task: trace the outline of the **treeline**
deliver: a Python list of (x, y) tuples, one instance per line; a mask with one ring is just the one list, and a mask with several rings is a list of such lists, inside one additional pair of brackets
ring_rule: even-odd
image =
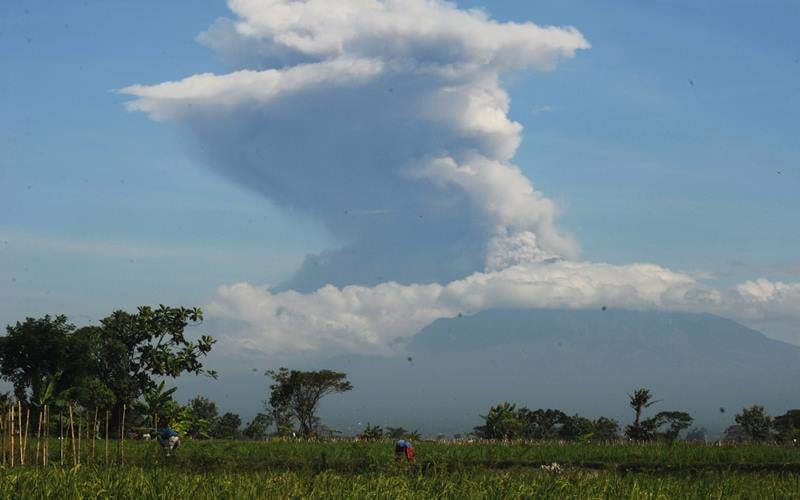
[(64, 315), (33, 318), (6, 327), (6, 335), (0, 338), (0, 377), (13, 385), (13, 396), (36, 415), (46, 406), (56, 415), (71, 406), (86, 415), (109, 412), (112, 431), (115, 435), (121, 426), (123, 412), (135, 410), (134, 403), (139, 397), (158, 388), (157, 380), (167, 377), (176, 377), (184, 373), (201, 374), (216, 377), (215, 373), (204, 368), (201, 360), (211, 351), (214, 339), (201, 335), (193, 339), (187, 335), (186, 329), (202, 322), (202, 311), (197, 308), (173, 308), (162, 305), (157, 308), (142, 306), (134, 314), (119, 310), (99, 321), (99, 325), (76, 328)]
[[(674, 441), (681, 438), (681, 433), (690, 427), (694, 419), (688, 412), (674, 410), (660, 411), (649, 417), (645, 417), (644, 411), (657, 403), (649, 389), (641, 388), (628, 395), (629, 405), (634, 413), (633, 421), (622, 430), (616, 420), (601, 416), (594, 420), (576, 414), (570, 415), (558, 409), (539, 409), (517, 408), (515, 404), (506, 402), (493, 406), (483, 418), (484, 424), (474, 428), (473, 433), (476, 438), (495, 440), (512, 440), (517, 439), (538, 440), (591, 441), (611, 441), (625, 439), (636, 441)], [(773, 418), (767, 415), (763, 407), (754, 405), (735, 415), (735, 423), (726, 430), (723, 441), (738, 442), (775, 442), (787, 444), (796, 444), (800, 438), (800, 409), (790, 410), (783, 415)], [(688, 441), (706, 441), (706, 432), (705, 428), (693, 428), (682, 437)]]

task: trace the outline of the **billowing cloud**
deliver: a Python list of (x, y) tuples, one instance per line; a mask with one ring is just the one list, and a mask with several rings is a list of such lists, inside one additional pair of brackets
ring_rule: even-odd
[(509, 97), (500, 82), (504, 73), (529, 68), (546, 72), (590, 45), (575, 28), (493, 21), (484, 11), (459, 9), (454, 3), (434, 0), (228, 0), (235, 17), (216, 21), (198, 40), (215, 51), (232, 70), (226, 74), (198, 74), (176, 81), (127, 87), (119, 91), (132, 97), (127, 109), (147, 113), (155, 120), (173, 122), (192, 135), (209, 165), (288, 210), (314, 217), (343, 245), (307, 259), (290, 282), (274, 288), (240, 284), (220, 287), (208, 308), (210, 314), (239, 325), (227, 339), (226, 347), (267, 351), (326, 351), (387, 352), (395, 339), (408, 337), (435, 319), (497, 307), (610, 307), (704, 311), (756, 318), (772, 314), (797, 315), (800, 308), (800, 285), (755, 281), (727, 290), (714, 289), (687, 275), (649, 264), (618, 266), (577, 261), (577, 244), (556, 227), (557, 206), (537, 189), (512, 160), (521, 140), (522, 126), (508, 117)]
[(402, 285), (397, 283), (384, 283), (373, 287), (349, 286), (340, 289), (329, 285), (307, 295), (293, 291), (275, 292), (266, 287), (257, 287), (244, 283), (220, 287), (208, 310), (213, 316), (243, 321), (246, 326), (225, 339), (227, 348), (258, 350), (266, 352), (305, 351), (382, 353), (391, 352), (395, 340), (414, 335), (433, 320), (495, 308), (595, 308), (608, 307), (638, 310), (674, 310), (692, 312), (714, 312), (734, 317), (756, 319), (777, 314), (800, 318), (800, 285), (789, 285), (762, 280), (742, 284), (730, 290), (719, 290), (698, 282), (692, 277), (650, 264), (619, 265), (562, 261), (554, 263), (508, 267), (499, 271), (474, 274), (447, 284)]
[(175, 122), (191, 131), (212, 166), (285, 208), (313, 216), (342, 244), (342, 248), (311, 257), (286, 287), (311, 291), (323, 285), (372, 284), (379, 275), (403, 283), (449, 281), (507, 262), (577, 255), (577, 245), (554, 226), (556, 208), (511, 161), (521, 139), (522, 126), (508, 118), (509, 97), (499, 83), (502, 72), (525, 68), (546, 70), (590, 45), (575, 28), (541, 27), (532, 23), (499, 23), (480, 10), (459, 10), (454, 4), (438, 0), (342, 0), (336, 1), (232, 0), (228, 3), (236, 18), (219, 20), (199, 38), (234, 68), (229, 74), (201, 74), (153, 85), (132, 85), (119, 91), (135, 98), (127, 104), (129, 110), (145, 112), (157, 120)]

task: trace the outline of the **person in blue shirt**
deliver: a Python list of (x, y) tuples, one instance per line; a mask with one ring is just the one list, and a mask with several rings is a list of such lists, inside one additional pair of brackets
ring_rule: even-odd
[(178, 433), (174, 430), (168, 427), (167, 427), (160, 430), (157, 435), (157, 439), (162, 448), (165, 452), (166, 456), (170, 456), (175, 449), (177, 449), (180, 443)]
[(401, 460), (404, 455), (408, 461), (413, 462), (415, 461), (415, 456), (413, 448), (411, 442), (404, 439), (400, 439), (395, 442), (395, 456), (397, 460)]

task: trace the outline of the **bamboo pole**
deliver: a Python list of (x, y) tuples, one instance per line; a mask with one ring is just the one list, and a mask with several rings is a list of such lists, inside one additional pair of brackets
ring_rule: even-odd
[(125, 427), (126, 405), (127, 404), (123, 404), (122, 419), (121, 431), (120, 438), (120, 463), (124, 466), (124, 449)]
[(14, 417), (15, 419), (14, 412), (15, 407), (12, 403), (11, 407), (10, 418), (10, 464), (12, 468), (15, 464), (15, 456), (16, 450), (15, 452), (14, 433)]
[(78, 439), (77, 448), (78, 452), (77, 453), (77, 460), (78, 464), (80, 464), (81, 454), (81, 440), (82, 420), (80, 416), (81, 415), (77, 415), (78, 423)]
[(68, 407), (69, 415), (69, 430), (70, 430), (73, 459), (73, 465), (77, 465), (77, 459), (75, 439), (73, 412), (72, 406), (70, 403)]
[(64, 462), (64, 436), (63, 413), (63, 407), (59, 413), (59, 420), (60, 436), (59, 440), (60, 446), (60, 465), (63, 466)]
[(91, 438), (92, 442), (91, 451), (91, 459), (94, 463), (95, 459), (96, 441), (97, 436), (98, 414), (98, 410), (96, 407), (94, 414)]
[(109, 457), (109, 447), (108, 443), (109, 433), (109, 420), (110, 416), (108, 410), (106, 410), (105, 433), (105, 464), (108, 465)]
[(4, 467), (6, 464), (6, 445), (7, 415), (4, 410), (0, 422), (0, 447), (2, 450), (2, 463)]
[(44, 409), (45, 426), (44, 435), (45, 439), (43, 449), (43, 464), (45, 467), (48, 465), (49, 451), (49, 406), (45, 404)]
[(24, 459), (27, 458), (28, 443), (29, 439), (30, 415), (30, 407), (26, 408), (25, 430), (24, 434), (23, 457), (23, 465), (24, 463)]
[(18, 441), (19, 453), (19, 459), (20, 465), (24, 465), (24, 447), (23, 424), (23, 419), (22, 404), (21, 400), (18, 400), (18, 410), (17, 414), (18, 422), (18, 429), (19, 437)]
[(41, 436), (42, 424), (43, 410), (40, 409), (39, 413), (37, 429), (36, 438), (36, 449), (35, 454), (34, 465), (39, 465), (40, 452), (41, 442)]

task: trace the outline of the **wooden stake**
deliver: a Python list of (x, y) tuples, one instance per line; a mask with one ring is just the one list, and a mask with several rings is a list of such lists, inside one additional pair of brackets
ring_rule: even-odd
[(81, 438), (82, 420), (80, 416), (81, 415), (77, 415), (78, 419), (78, 439), (77, 450), (78, 448), (77, 458), (78, 464), (80, 464), (81, 450)]
[(27, 456), (28, 443), (29, 439), (30, 414), (30, 407), (26, 408), (25, 430), (24, 434), (23, 457), (23, 463), (24, 465), (24, 460)]
[(43, 411), (40, 409), (38, 420), (37, 430), (36, 437), (36, 447), (34, 463), (35, 465), (39, 465), (40, 452), (41, 440), (41, 435), (42, 423)]
[(96, 407), (94, 414), (91, 437), (92, 441), (91, 452), (91, 458), (94, 463), (95, 458), (96, 440), (97, 436), (98, 414), (98, 410)]
[(64, 465), (64, 436), (63, 413), (63, 407), (59, 413), (60, 440), (60, 465)]
[(120, 463), (124, 466), (124, 450), (125, 428), (126, 404), (123, 404), (122, 419), (121, 431), (120, 440)]
[(44, 435), (45, 439), (43, 449), (43, 464), (45, 467), (48, 465), (49, 449), (49, 406), (45, 404), (44, 409), (45, 426)]
[(69, 415), (69, 428), (71, 437), (71, 441), (73, 457), (73, 465), (77, 465), (77, 457), (75, 441), (74, 423), (73, 416), (73, 411), (71, 403), (68, 407)]
[(23, 422), (22, 407), (21, 400), (18, 400), (18, 410), (17, 414), (18, 422), (18, 428), (19, 438), (18, 442), (19, 446), (20, 465), (24, 465), (24, 460), (23, 449), (24, 445), (23, 428)]
[(14, 439), (14, 411), (15, 407), (12, 403), (10, 414), (10, 464), (12, 468), (15, 464), (15, 452), (16, 454)]
[(108, 443), (109, 435), (109, 425), (110, 413), (107, 409), (106, 413), (105, 430), (105, 463), (107, 467), (109, 458), (109, 447)]

